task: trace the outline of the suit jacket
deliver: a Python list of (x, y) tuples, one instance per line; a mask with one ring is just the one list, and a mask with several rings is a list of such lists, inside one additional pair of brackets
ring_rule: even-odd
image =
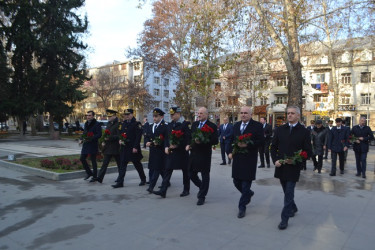
[[(128, 141), (125, 145), (121, 145), (120, 150), (121, 160), (126, 162), (135, 161), (140, 161), (143, 157), (142, 152), (140, 147), (140, 143), (142, 135), (142, 126), (140, 122), (136, 121), (137, 120), (133, 117), (130, 121), (123, 121), (120, 127), (119, 126), (120, 132), (120, 134), (125, 133), (126, 133), (128, 137)], [(133, 153), (133, 148), (137, 148), (137, 153)]]
[[(233, 137), (233, 125), (230, 123), (228, 123), (225, 130), (224, 129), (224, 124), (221, 124), (219, 127), (219, 134), (220, 142), (221, 144), (226, 143), (232, 143)], [(224, 135), (226, 139), (225, 140), (223, 139)]]
[[(202, 144), (191, 144), (192, 147), (190, 156), (189, 161), (189, 165), (193, 170), (198, 172), (203, 171), (210, 171), (211, 163), (212, 150), (212, 146), (218, 144), (218, 137), (217, 126), (213, 123), (208, 120), (207, 120), (205, 124), (212, 128), (215, 131), (210, 135), (210, 139), (209, 143), (205, 144), (201, 143)], [(194, 121), (191, 127), (191, 132), (193, 137), (194, 132), (197, 130), (200, 123), (199, 121)]]
[[(281, 126), (276, 129), (272, 140), (271, 147), (271, 153), (273, 164), (278, 160), (283, 159), (286, 157), (293, 156), (296, 151), (302, 150), (307, 152), (308, 156), (311, 156), (311, 148), (310, 131), (308, 130), (298, 122), (292, 130), (290, 134), (290, 127), (288, 123)], [(279, 167), (275, 167), (275, 172), (274, 177), (284, 181), (291, 181), (296, 182), (299, 180), (300, 172), (302, 164), (292, 165), (288, 164), (284, 164)]]
[(110, 132), (111, 133), (107, 140), (104, 141), (105, 145), (102, 148), (102, 150), (103, 154), (116, 155), (120, 154), (119, 153), (120, 146), (119, 143), (119, 123), (118, 118), (114, 118), (116, 119), (112, 122), (108, 122), (106, 129), (108, 129)]
[(82, 146), (81, 154), (97, 154), (98, 152), (98, 141), (102, 134), (102, 131), (100, 123), (95, 120), (97, 119), (93, 119), (89, 124), (86, 120), (86, 122), (84, 126), (84, 130), (83, 134), (85, 134), (89, 132), (93, 132), (94, 135), (91, 141), (84, 142)]
[(355, 136), (356, 137), (362, 137), (365, 139), (362, 141), (359, 142), (361, 143), (353, 143), (353, 150), (356, 152), (368, 152), (369, 150), (369, 144), (370, 140), (374, 140), (373, 132), (372, 132), (370, 127), (369, 126), (365, 126), (361, 129), (359, 125), (357, 125), (353, 127), (350, 133), (350, 134)]
[(333, 151), (336, 152), (343, 152), (344, 146), (349, 147), (348, 137), (350, 132), (348, 128), (346, 127), (341, 126), (341, 129), (337, 129), (337, 128), (335, 125), (331, 130), (329, 134), (328, 143), (328, 148)]
[[(244, 154), (240, 154), (240, 153), (233, 155), (232, 172), (232, 178), (247, 181), (256, 180), (256, 174), (258, 154), (258, 149), (260, 145), (264, 144), (264, 138), (263, 125), (260, 123), (251, 119), (243, 133), (244, 134), (251, 133), (252, 135), (251, 139), (253, 142), (253, 144), (248, 144), (247, 149), (248, 153)], [(234, 139), (241, 135), (240, 127), (241, 129), (242, 120), (234, 125)]]
[[(163, 170), (165, 167), (166, 153), (165, 155), (166, 140), (168, 131), (167, 128), (168, 124), (166, 124), (163, 119), (153, 133), (153, 128), (154, 124), (153, 123), (149, 125), (148, 131), (146, 134), (146, 142), (150, 142), (152, 143), (150, 147), (149, 154), (149, 159), (148, 168), (150, 169), (154, 169)], [(155, 140), (155, 138), (160, 137), (161, 135), (164, 139), (161, 145), (157, 145), (153, 144)]]
[(263, 128), (263, 123), (262, 126), (264, 134), (265, 143), (266, 142), (270, 142), (272, 134), (272, 128), (270, 124), (266, 123), (265, 127)]

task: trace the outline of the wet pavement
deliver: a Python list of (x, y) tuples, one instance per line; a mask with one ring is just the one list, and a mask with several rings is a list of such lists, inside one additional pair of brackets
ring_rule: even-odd
[[(78, 179), (57, 182), (0, 167), (0, 249), (171, 249), (330, 249), (373, 249), (375, 228), (374, 167), (375, 156), (373, 148), (368, 157), (369, 166), (366, 180), (355, 176), (354, 154), (350, 150), (345, 174), (330, 177), (326, 169), (330, 169), (330, 160), (324, 162), (324, 171), (320, 174), (312, 172), (312, 163), (308, 160), (307, 171), (302, 172), (301, 179), (296, 188), (295, 199), (299, 210), (295, 217), (290, 219), (288, 230), (282, 231), (277, 229), (283, 202), (283, 194), (278, 180), (273, 177), (274, 168), (258, 169), (257, 178), (252, 187), (255, 194), (247, 208), (246, 217), (237, 219), (237, 205), (240, 195), (233, 185), (230, 166), (221, 166), (220, 153), (217, 149), (213, 154), (210, 188), (204, 206), (196, 206), (196, 194), (198, 190), (192, 183), (189, 197), (178, 197), (182, 190), (182, 175), (180, 171), (174, 171), (166, 199), (147, 193), (145, 187), (138, 187), (139, 179), (136, 171), (129, 171), (125, 177), (125, 188), (111, 189), (117, 174), (106, 174), (103, 184), (91, 183)], [(36, 151), (28, 150), (22, 154), (46, 155), (61, 152), (65, 147), (67, 153), (79, 150), (75, 142), (67, 140), (58, 141), (40, 140), (18, 142), (22, 148), (26, 145)], [(0, 142), (0, 152), (17, 150), (17, 142)]]

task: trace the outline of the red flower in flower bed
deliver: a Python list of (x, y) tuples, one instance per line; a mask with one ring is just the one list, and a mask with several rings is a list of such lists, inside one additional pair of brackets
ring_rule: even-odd
[(42, 161), (41, 159), (40, 165), (41, 163), (41, 167), (46, 168), (54, 169), (55, 167), (55, 162), (48, 159), (43, 159)]

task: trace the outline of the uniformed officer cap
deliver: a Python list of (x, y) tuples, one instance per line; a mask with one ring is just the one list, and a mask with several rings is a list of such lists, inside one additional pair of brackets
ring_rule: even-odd
[(153, 111), (153, 115), (158, 115), (162, 116), (166, 113), (164, 112), (160, 109), (159, 108), (155, 108)]
[(111, 115), (109, 116), (116, 115), (118, 112), (117, 111), (109, 109), (106, 109), (106, 111), (107, 115)]
[(337, 118), (336, 117), (335, 122), (342, 122), (342, 119), (341, 118)]
[(318, 120), (314, 123), (317, 125), (322, 124), (322, 120)]
[(125, 109), (124, 112), (124, 114), (133, 114), (134, 110), (133, 112), (133, 109)]
[(176, 107), (172, 107), (169, 111), (169, 114), (173, 115), (173, 114), (177, 113), (181, 113), (181, 108), (177, 106)]

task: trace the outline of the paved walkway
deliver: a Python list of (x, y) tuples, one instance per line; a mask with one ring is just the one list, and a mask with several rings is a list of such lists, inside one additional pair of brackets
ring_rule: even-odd
[[(369, 157), (369, 169), (366, 180), (355, 177), (354, 154), (349, 152), (346, 174), (331, 178), (325, 170), (322, 174), (313, 173), (310, 160), (307, 171), (302, 172), (301, 180), (297, 185), (295, 199), (300, 211), (291, 219), (287, 230), (281, 231), (277, 229), (283, 202), (283, 194), (278, 182), (273, 176), (274, 169), (258, 169), (257, 180), (253, 185), (255, 195), (247, 209), (246, 218), (237, 219), (237, 205), (240, 195), (233, 185), (230, 166), (220, 166), (220, 155), (218, 149), (213, 155), (210, 189), (204, 206), (196, 206), (196, 198), (197, 188), (192, 184), (190, 197), (178, 197), (182, 189), (182, 175), (180, 171), (174, 171), (166, 200), (147, 193), (145, 187), (138, 187), (139, 180), (136, 171), (129, 171), (126, 176), (124, 188), (114, 189), (110, 187), (117, 175), (113, 174), (106, 175), (103, 184), (86, 182), (80, 179), (58, 182), (27, 175), (0, 166), (0, 249), (175, 249), (328, 249), (374, 249), (375, 241), (374, 155), (372, 151)], [(79, 150), (74, 142), (39, 140), (35, 140), (34, 148), (42, 147), (41, 156), (47, 153), (45, 146), (49, 144), (56, 148), (62, 145), (71, 143), (71, 150)], [(0, 148), (10, 149), (9, 142), (0, 142)], [(324, 167), (328, 169), (330, 161), (324, 161)]]

